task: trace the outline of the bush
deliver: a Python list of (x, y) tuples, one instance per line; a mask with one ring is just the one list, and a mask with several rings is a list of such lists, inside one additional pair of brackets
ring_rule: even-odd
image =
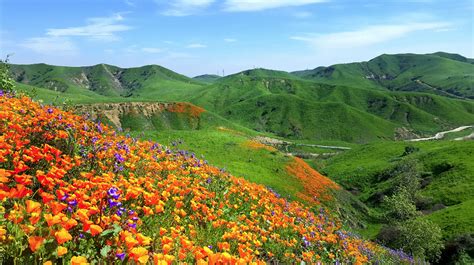
[(384, 215), (386, 220), (390, 223), (402, 222), (416, 217), (420, 214), (416, 209), (416, 207), (411, 198), (409, 192), (403, 189), (389, 197), (385, 197), (383, 204), (383, 206), (385, 209), (385, 213)]
[(4, 60), (0, 60), (0, 90), (7, 91), (5, 92), (10, 92), (14, 91), (14, 81), (11, 77), (10, 72), (9, 60), (9, 56)]
[(400, 234), (396, 244), (396, 247), (400, 248), (416, 257), (427, 259), (431, 261), (435, 261), (439, 259), (443, 246), (441, 229), (437, 225), (430, 221), (422, 218), (415, 218), (399, 225)]
[(471, 264), (468, 262), (474, 262), (474, 234), (466, 234), (457, 237), (446, 242), (444, 250), (442, 252), (441, 257), (436, 264), (441, 264), (445, 265), (454, 264)]

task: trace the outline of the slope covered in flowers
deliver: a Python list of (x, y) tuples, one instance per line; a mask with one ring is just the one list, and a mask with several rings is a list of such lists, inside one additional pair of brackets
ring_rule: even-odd
[(251, 262), (276, 262), (291, 263), (303, 261), (314, 263), (320, 262), (327, 263), (340, 262), (360, 264), (388, 257), (387, 251), (372, 243), (356, 238), (341, 230), (340, 224), (323, 209), (312, 211), (300, 203), (288, 201), (269, 189), (232, 176), (183, 151), (174, 152), (159, 144), (148, 141), (141, 141), (122, 135), (117, 135), (103, 124), (51, 107), (39, 105), (27, 97), (0, 95), (0, 263), (68, 262), (78, 264), (101, 262), (120, 262), (166, 264), (178, 262), (245, 264)]

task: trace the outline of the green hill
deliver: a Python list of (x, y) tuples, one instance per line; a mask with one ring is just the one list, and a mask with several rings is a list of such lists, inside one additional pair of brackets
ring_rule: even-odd
[(410, 137), (415, 137), (414, 133), (419, 134), (430, 134), (440, 129), (474, 123), (474, 105), (473, 101), (452, 99), (425, 93), (405, 92), (397, 92), (349, 87), (341, 85), (333, 85), (304, 80), (291, 76), (285, 72), (256, 69), (226, 77), (200, 91), (190, 101), (237, 123), (258, 131), (272, 133), (282, 137), (322, 140), (340, 140), (354, 142), (366, 142), (377, 139), (407, 138), (403, 134), (405, 129), (413, 132)]
[(194, 80), (205, 83), (213, 83), (220, 79), (222, 77), (218, 75), (206, 74), (204, 75), (200, 75), (192, 78), (194, 79)]
[[(390, 177), (389, 171), (408, 160), (416, 160), (421, 164), (422, 178), (422, 186), (421, 193), (425, 198), (419, 204), (420, 209), (433, 214), (425, 217), (435, 220), (442, 228), (446, 237), (451, 238), (470, 232), (474, 225), (474, 221), (472, 217), (469, 222), (465, 222), (463, 218), (447, 220), (443, 217), (454, 212), (464, 210), (468, 216), (472, 216), (471, 206), (474, 199), (474, 164), (471, 158), (474, 154), (474, 141), (428, 141), (413, 143), (387, 142), (379, 142), (360, 146), (337, 156), (324, 161), (318, 161), (316, 167), (323, 173), (342, 185), (347, 189), (354, 191), (363, 202), (373, 206), (378, 206), (382, 197), (393, 192), (395, 177)], [(413, 147), (414, 152), (406, 153), (407, 147)]]
[(61, 92), (68, 92), (78, 90), (76, 89), (93, 91), (97, 94), (109, 97), (129, 97), (138, 98), (165, 95), (172, 95), (178, 91), (185, 89), (201, 86), (201, 83), (160, 66), (156, 65), (151, 65), (135, 68), (128, 68), (126, 69), (104, 64), (86, 67), (73, 67), (55, 66), (43, 64), (34, 64), (32, 65), (12, 65), (11, 70), (14, 78), (17, 82)]
[[(89, 67), (64, 67), (41, 64), (31, 65), (13, 65), (12, 70), (20, 88), (24, 91), (32, 91), (35, 86), (38, 98), (53, 100), (68, 99), (75, 103), (116, 102), (189, 102), (234, 123), (264, 133), (269, 133), (285, 138), (315, 140), (340, 140), (349, 142), (364, 143), (380, 139), (403, 139), (432, 134), (442, 130), (474, 123), (474, 101), (454, 98), (450, 91), (438, 90), (452, 97), (434, 95), (432, 89), (423, 89), (416, 84), (435, 83), (439, 88), (452, 81), (459, 85), (458, 91), (470, 91), (473, 84), (470, 71), (474, 65), (465, 62), (464, 57), (443, 53), (436, 55), (383, 55), (365, 63), (344, 64), (292, 74), (287, 72), (264, 69), (254, 69), (217, 79), (211, 85), (180, 75), (160, 66), (153, 65), (126, 69), (103, 64)], [(414, 82), (413, 75), (420, 75)]]
[(311, 70), (293, 72), (293, 74), (302, 78), (333, 84), (345, 85), (355, 87), (361, 87), (375, 89), (382, 89), (396, 91), (415, 91), (432, 93), (450, 97), (467, 98), (474, 98), (474, 68), (473, 59), (469, 59), (459, 55), (439, 52), (439, 53), (422, 55), (416, 54), (403, 54), (389, 55), (385, 54), (377, 57), (367, 62), (354, 63), (333, 65), (329, 67), (321, 67)]

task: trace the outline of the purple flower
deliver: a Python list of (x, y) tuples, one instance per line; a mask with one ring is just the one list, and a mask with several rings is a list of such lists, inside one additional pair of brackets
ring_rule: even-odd
[(107, 194), (108, 192), (108, 195), (116, 200), (120, 197), (119, 190), (119, 189), (115, 187), (111, 187), (113, 188), (108, 189)]
[(96, 125), (97, 131), (102, 134), (103, 132), (102, 126), (100, 124), (100, 123)]
[(134, 229), (136, 228), (136, 224), (135, 223), (131, 223), (131, 225), (129, 222), (128, 226), (131, 228), (135, 228)]
[(117, 252), (116, 257), (123, 261), (125, 257), (125, 253), (118, 253)]
[(77, 204), (77, 200), (71, 200), (73, 201), (69, 201), (68, 204), (73, 207), (77, 206), (78, 202)]
[(311, 246), (311, 243), (306, 239), (307, 238), (303, 236), (302, 239), (304, 246), (307, 248)]
[(115, 153), (114, 156), (117, 161), (117, 162), (121, 163), (125, 161), (125, 160), (119, 153)]
[(47, 112), (50, 114), (54, 113), (53, 112), (53, 109), (49, 108), (48, 108)]

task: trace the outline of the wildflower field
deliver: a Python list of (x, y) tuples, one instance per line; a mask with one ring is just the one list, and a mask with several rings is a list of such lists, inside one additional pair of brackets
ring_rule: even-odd
[[(298, 202), (289, 201), (271, 189), (237, 178), (183, 150), (172, 150), (155, 142), (138, 140), (115, 132), (100, 122), (49, 106), (43, 106), (27, 97), (1, 93), (0, 98), (0, 264), (54, 264), (58, 263), (77, 264), (147, 264), (196, 263), (200, 264), (297, 263), (304, 261), (311, 264), (358, 264), (382, 262), (399, 264), (411, 262), (410, 258), (402, 253), (391, 251), (344, 231), (339, 221), (323, 208), (309, 207)], [(287, 169), (302, 178), (318, 173), (301, 167), (296, 159), (295, 165), (289, 165)], [(319, 189), (315, 189), (314, 196), (319, 195)]]

